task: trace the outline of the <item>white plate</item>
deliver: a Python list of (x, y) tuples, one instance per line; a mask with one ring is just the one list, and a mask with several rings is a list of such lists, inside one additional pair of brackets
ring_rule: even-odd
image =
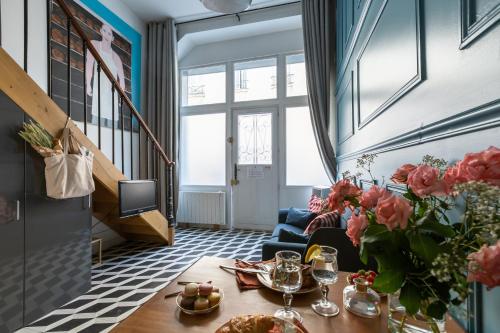
[[(273, 283), (272, 278), (269, 273), (265, 274), (258, 273), (257, 276), (258, 280), (266, 287), (272, 290), (282, 293), (283, 291), (273, 286)], [(302, 288), (298, 291), (292, 294), (304, 294), (312, 292), (319, 288), (320, 287), (316, 284), (317, 285), (307, 288)], [(270, 263), (262, 265), (267, 271), (272, 271), (274, 265), (273, 263)]]

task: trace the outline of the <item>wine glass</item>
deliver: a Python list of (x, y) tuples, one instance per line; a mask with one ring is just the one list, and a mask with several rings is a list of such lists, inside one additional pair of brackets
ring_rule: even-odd
[(322, 299), (315, 302), (311, 305), (312, 309), (318, 314), (325, 317), (336, 316), (339, 312), (339, 308), (335, 303), (328, 301), (328, 285), (336, 283), (338, 278), (337, 275), (338, 271), (337, 258), (337, 250), (334, 248), (326, 246), (320, 246), (321, 251), (319, 255), (313, 259), (312, 268), (312, 277), (319, 283), (322, 293)]
[(292, 322), (295, 320), (302, 322), (302, 317), (297, 311), (293, 310), (291, 305), (293, 297), (292, 293), (299, 291), (302, 285), (301, 262), (301, 256), (299, 253), (292, 251), (280, 251), (276, 253), (275, 258), (276, 263), (273, 275), (273, 285), (284, 293), (283, 297), (284, 301), (284, 308), (276, 311), (274, 315), (275, 317)]

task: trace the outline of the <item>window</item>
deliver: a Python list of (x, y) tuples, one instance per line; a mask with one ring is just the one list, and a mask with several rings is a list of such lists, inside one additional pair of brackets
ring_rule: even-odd
[(226, 103), (226, 65), (219, 65), (217, 66), (213, 66), (186, 70), (182, 70), (182, 105), (184, 106), (207, 105), (205, 104)]
[(238, 164), (242, 165), (255, 164), (272, 164), (272, 113), (263, 113), (261, 114), (246, 114), (238, 116)]
[(286, 56), (287, 83), (287, 97), (307, 95), (306, 72), (304, 54), (299, 54), (293, 55)]
[(226, 118), (225, 113), (218, 113), (216, 114), (190, 115), (181, 117), (181, 140), (182, 156), (181, 185), (202, 185), (225, 186), (226, 152), (225, 154)]
[(277, 76), (277, 58), (268, 58), (251, 61), (235, 63), (234, 68), (234, 98), (235, 102), (248, 101), (267, 99), (273, 99), (277, 98), (276, 76)]
[(286, 184), (293, 186), (327, 185), (331, 183), (328, 178), (325, 171), (317, 148), (310, 117), (309, 108), (307, 107), (295, 107), (286, 109)]

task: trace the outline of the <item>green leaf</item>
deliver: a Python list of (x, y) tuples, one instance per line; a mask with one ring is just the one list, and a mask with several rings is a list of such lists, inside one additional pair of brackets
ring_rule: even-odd
[(441, 251), (439, 247), (435, 241), (431, 237), (418, 233), (413, 233), (410, 237), (410, 247), (413, 252), (427, 264), (430, 265), (434, 259)]
[(421, 230), (425, 230), (426, 231), (431, 232), (440, 236), (447, 237), (449, 238), (454, 236), (455, 235), (455, 231), (452, 227), (438, 222), (433, 222), (430, 221), (423, 223), (420, 227)]
[(366, 265), (367, 265), (368, 261), (368, 252), (366, 247), (363, 242), (361, 242), (360, 247), (360, 254), (359, 252), (361, 262)]
[(427, 315), (437, 319), (443, 319), (443, 317), (447, 310), (446, 304), (440, 301), (436, 301), (430, 304), (429, 304), (426, 310)]
[(390, 240), (392, 236), (391, 232), (389, 231), (385, 225), (377, 224), (373, 224), (375, 225), (369, 225), (365, 231), (363, 236), (362, 237), (362, 241), (368, 243), (378, 242), (381, 241)]
[(402, 255), (398, 254), (390, 253), (392, 254), (384, 254), (376, 255), (374, 256), (376, 261), (377, 261), (377, 266), (379, 270), (380, 271), (393, 270), (404, 271), (406, 267), (406, 263), (405, 259)]
[(381, 292), (389, 293), (393, 293), (400, 289), (405, 279), (405, 275), (404, 271), (400, 270), (386, 270), (377, 275), (374, 281), (373, 288)]
[(413, 315), (417, 313), (420, 307), (421, 296), (417, 287), (412, 284), (407, 282), (403, 287), (401, 291), (399, 299), (401, 304), (405, 307), (406, 311), (410, 314)]

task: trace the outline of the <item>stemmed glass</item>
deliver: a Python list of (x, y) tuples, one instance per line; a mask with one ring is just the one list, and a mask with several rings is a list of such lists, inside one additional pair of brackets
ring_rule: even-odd
[(338, 271), (337, 258), (337, 250), (334, 248), (326, 246), (320, 246), (321, 251), (319, 255), (313, 259), (312, 268), (312, 276), (320, 285), (322, 293), (322, 299), (315, 302), (311, 305), (312, 309), (318, 314), (322, 316), (328, 317), (337, 315), (339, 312), (339, 307), (334, 303), (328, 301), (328, 285), (336, 283), (338, 278), (337, 275)]
[(294, 319), (300, 322), (303, 320), (301, 316), (297, 311), (293, 310), (291, 305), (293, 297), (292, 293), (299, 291), (302, 284), (301, 261), (301, 256), (299, 253), (292, 251), (280, 251), (276, 253), (275, 258), (276, 263), (273, 275), (273, 285), (277, 288), (284, 292), (283, 298), (284, 300), (284, 308), (276, 311), (274, 315), (275, 317), (292, 322)]

